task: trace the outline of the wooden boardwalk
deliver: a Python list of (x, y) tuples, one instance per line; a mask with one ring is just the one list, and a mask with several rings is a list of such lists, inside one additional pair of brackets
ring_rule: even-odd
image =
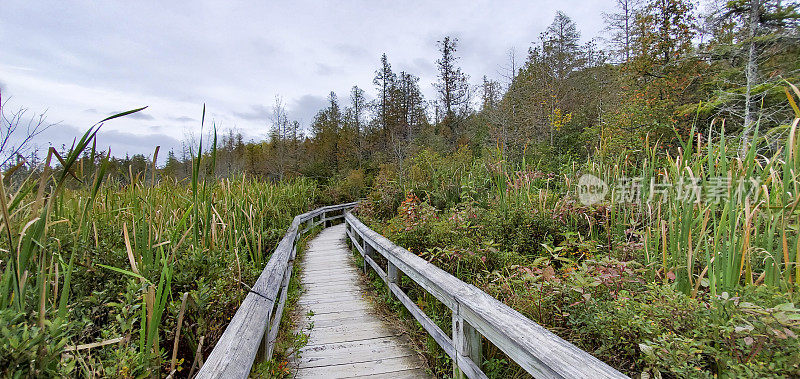
[[(292, 361), (299, 369), (298, 378), (411, 378), (428, 377), (422, 359), (411, 349), (397, 322), (385, 322), (362, 296), (366, 292), (345, 241), (345, 234), (366, 263), (364, 268), (377, 274), (392, 294), (451, 359), (455, 378), (487, 379), (482, 369), (484, 340), (488, 341), (533, 377), (598, 379), (628, 377), (588, 353), (571, 344), (473, 285), (467, 284), (422, 258), (397, 245), (365, 225), (350, 211), (358, 203), (347, 203), (322, 207), (296, 216), (198, 374), (197, 378), (249, 378), (253, 364), (271, 359), (295, 262), (296, 242), (310, 229), (339, 220), (346, 222), (324, 230), (310, 242), (305, 257), (302, 280), (305, 289), (296, 308), (304, 318), (300, 324), (309, 335), (309, 342)], [(450, 309), (452, 315), (452, 333), (445, 333), (409, 296), (399, 284), (413, 282)]]
[(311, 330), (305, 330), (309, 335), (309, 342), (300, 352), (298, 378), (428, 378), (422, 360), (409, 346), (406, 340), (397, 329), (379, 318), (370, 305), (362, 296), (365, 290), (360, 283), (359, 273), (353, 262), (353, 255), (345, 242), (345, 224), (340, 224), (324, 230), (310, 242), (305, 253), (303, 273), (301, 279), (304, 289), (299, 301), (299, 309), (302, 314), (302, 321), (298, 324), (303, 327), (313, 324)]

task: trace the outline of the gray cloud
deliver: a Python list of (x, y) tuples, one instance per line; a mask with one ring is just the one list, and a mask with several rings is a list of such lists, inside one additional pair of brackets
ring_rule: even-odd
[(340, 53), (348, 58), (359, 58), (368, 57), (368, 53), (366, 49), (361, 46), (344, 43), (340, 43), (335, 45), (335, 49)]
[(417, 58), (412, 61), (412, 67), (408, 70), (418, 76), (423, 75), (429, 78), (433, 78), (435, 80), (437, 73), (435, 63), (421, 58)]
[(336, 74), (341, 74), (345, 71), (340, 67), (336, 67), (324, 64), (317, 63), (315, 73), (322, 76), (330, 76)]
[(272, 112), (272, 109), (260, 104), (250, 105), (250, 110), (243, 112), (234, 112), (235, 116), (246, 120), (255, 121), (260, 121), (262, 122), (268, 119)]
[[(154, 117), (148, 114), (141, 111), (139, 112), (133, 113), (125, 116), (126, 118), (138, 120), (154, 120)], [(113, 113), (109, 113), (109, 115), (114, 115), (120, 113), (118, 112), (111, 112)]]
[[(150, 105), (146, 112), (113, 121), (114, 130), (141, 131), (143, 121), (163, 128), (145, 131), (177, 140), (187, 132), (199, 132), (199, 108), (207, 103), (210, 118), (241, 129), (247, 136), (262, 132), (276, 94), (285, 97), (290, 118), (308, 125), (318, 110), (326, 106), (326, 95), (333, 89), (345, 105), (350, 87), (357, 85), (374, 97), (372, 78), (381, 54), (386, 52), (395, 71), (404, 70), (420, 77), (420, 86), (427, 99), (433, 99), (438, 53), (435, 42), (447, 34), (460, 36), (460, 64), (475, 85), (485, 73), (491, 77), (506, 61), (506, 51), (514, 47), (521, 63), (528, 47), (552, 20), (557, 8), (565, 9), (578, 25), (585, 41), (599, 34), (603, 27), (600, 13), (612, 9), (614, 1), (566, 0), (555, 2), (508, 0), (500, 4), (489, 2), (464, 3), (454, 0), (408, 4), (383, 2), (378, 7), (366, 0), (330, 3), (302, 0), (291, 2), (245, 2), (233, 4), (211, 0), (144, 2), (132, 7), (120, 2), (41, 2), (25, 0), (4, 0), (0, 14), (0, 46), (4, 47), (0, 67), (1, 89), (14, 88), (13, 108), (48, 109), (48, 118), (74, 125), (93, 125), (99, 115), (115, 109), (131, 109), (141, 105)], [(130, 141), (145, 144), (152, 142), (131, 137)], [(45, 133), (59, 140), (58, 130)], [(83, 111), (98, 110), (98, 115)]]
[(176, 117), (172, 118), (173, 121), (182, 122), (198, 122), (198, 120), (191, 117), (185, 116), (179, 116), (181, 117)]
[(114, 151), (132, 154), (137, 153), (147, 155), (152, 153), (156, 146), (161, 146), (162, 151), (166, 151), (180, 147), (180, 141), (164, 134), (153, 133), (146, 135), (138, 135), (114, 130), (102, 131), (98, 134), (98, 146), (107, 146), (111, 148), (113, 153)]
[[(292, 121), (298, 121), (305, 125), (309, 125), (313, 120), (318, 111), (326, 107), (328, 104), (327, 97), (308, 94), (302, 96), (295, 100), (289, 102), (285, 105), (288, 118)], [(269, 121), (273, 111), (273, 107), (259, 104), (255, 104), (250, 106), (249, 110), (242, 112), (233, 112), (235, 116), (242, 119), (257, 122), (262, 126)]]
[[(113, 155), (120, 156), (138, 154), (151, 155), (156, 146), (161, 146), (162, 151), (173, 149), (180, 147), (180, 141), (165, 134), (155, 133), (140, 135), (111, 129), (101, 128), (97, 136), (97, 149), (102, 150), (111, 149)], [(41, 155), (50, 146), (58, 148), (71, 146), (74, 140), (82, 136), (87, 130), (66, 124), (58, 124), (49, 128), (47, 132), (36, 137), (32, 142), (38, 149)]]
[(327, 106), (327, 100), (324, 96), (308, 95), (304, 95), (290, 104), (287, 108), (287, 113), (290, 119), (299, 121), (305, 125), (309, 124), (313, 121), (314, 117), (319, 111)]

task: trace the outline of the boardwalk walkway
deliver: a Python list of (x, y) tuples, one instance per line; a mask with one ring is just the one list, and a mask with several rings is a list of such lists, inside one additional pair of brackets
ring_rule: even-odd
[(343, 223), (324, 230), (310, 242), (305, 253), (302, 281), (305, 292), (300, 296), (299, 307), (304, 319), (298, 325), (305, 326), (313, 323), (311, 330), (306, 330), (310, 340), (300, 353), (298, 378), (349, 378), (353, 377), (386, 378), (427, 378), (423, 363), (416, 353), (412, 350), (396, 328), (380, 319), (366, 300), (361, 297), (364, 291), (360, 283), (358, 270), (353, 263), (352, 254), (345, 243), (345, 227)]

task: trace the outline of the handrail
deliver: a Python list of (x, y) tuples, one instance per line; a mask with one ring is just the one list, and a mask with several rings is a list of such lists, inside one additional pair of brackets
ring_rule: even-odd
[[(342, 218), (346, 210), (355, 206), (355, 202), (324, 207), (296, 216), (284, 236), (275, 249), (264, 269), (233, 317), (198, 374), (197, 378), (247, 378), (255, 360), (269, 360), (272, 354), (275, 340), (282, 315), (296, 251), (296, 241), (311, 228), (323, 223), (328, 224), (332, 220)], [(306, 224), (302, 230), (299, 229), (302, 224)]]
[[(353, 245), (364, 258), (364, 271), (370, 265), (386, 283), (392, 294), (399, 299), (406, 308), (452, 359), (455, 377), (487, 378), (481, 370), (481, 335), (490, 341), (530, 374), (538, 378), (628, 378), (626, 376), (593, 356), (568, 342), (472, 285), (465, 283), (436, 266), (400, 247), (366, 226), (348, 211), (345, 216), (346, 231)], [(406, 275), (450, 309), (453, 316), (452, 338), (448, 337), (399, 287), (400, 272)], [(376, 253), (384, 257), (388, 263), (385, 271), (375, 262)]]

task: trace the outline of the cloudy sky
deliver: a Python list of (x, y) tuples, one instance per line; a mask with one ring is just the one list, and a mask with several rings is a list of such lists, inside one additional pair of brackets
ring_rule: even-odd
[(384, 51), (396, 72), (403, 70), (419, 76), (422, 90), (429, 98), (433, 97), (432, 83), (436, 80), (437, 41), (447, 34), (459, 38), (460, 64), (475, 85), (483, 75), (502, 80), (510, 49), (516, 49), (518, 59), (523, 61), (528, 47), (549, 24), (557, 10), (562, 10), (577, 22), (585, 41), (600, 35), (603, 27), (601, 13), (613, 9), (613, 0), (509, 1), (289, 1), (62, 1), (2, 0), (0, 7), (0, 87), (7, 114), (24, 106), (31, 115), (46, 111), (48, 122), (59, 123), (37, 138), (39, 146), (69, 144), (73, 137), (109, 114), (146, 105), (150, 108), (132, 117), (114, 120), (104, 125), (98, 143), (111, 146), (113, 155), (143, 153), (149, 156), (156, 144), (167, 150), (175, 148), (190, 134), (198, 135), (203, 103), (207, 106), (207, 120), (213, 120), (221, 129), (236, 128), (249, 139), (265, 139), (270, 109), (280, 95), (289, 110), (289, 116), (307, 126), (331, 90), (346, 102), (350, 86), (357, 85), (373, 93), (372, 76)]

